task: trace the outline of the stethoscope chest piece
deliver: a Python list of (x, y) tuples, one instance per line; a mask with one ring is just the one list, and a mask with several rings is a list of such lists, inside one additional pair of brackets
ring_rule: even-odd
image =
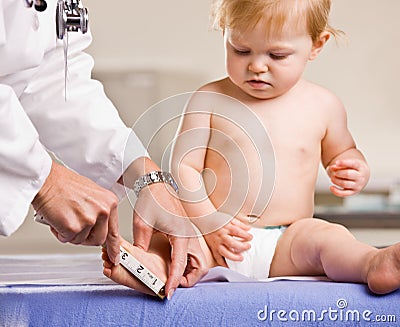
[[(76, 32), (80, 30), (84, 35), (88, 29), (88, 9), (83, 7), (81, 0), (58, 0), (56, 10), (56, 30), (57, 38), (62, 40), (67, 32)], [(46, 0), (24, 0), (24, 5), (28, 8), (34, 7), (36, 11), (41, 12), (45, 11), (47, 7)]]
[(57, 4), (56, 13), (56, 28), (57, 38), (62, 40), (67, 32), (71, 31), (76, 33), (79, 29), (83, 34), (87, 32), (88, 28), (88, 10), (82, 6), (81, 0), (58, 0)]

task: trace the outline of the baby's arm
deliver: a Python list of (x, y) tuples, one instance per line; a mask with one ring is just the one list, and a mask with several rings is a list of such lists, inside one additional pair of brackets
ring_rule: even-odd
[(203, 236), (204, 237), (217, 263), (222, 266), (226, 266), (225, 258), (235, 261), (242, 261), (243, 259), (242, 252), (248, 250), (250, 247), (249, 241), (252, 239), (252, 235), (248, 231), (250, 230), (250, 226), (242, 222), (237, 218), (233, 218), (229, 223), (212, 233)]
[(333, 185), (329, 188), (334, 195), (341, 197), (353, 195), (359, 193), (366, 185), (369, 179), (370, 171), (367, 163), (361, 151), (357, 149), (353, 138), (347, 126), (347, 115), (342, 103), (339, 99), (332, 95), (329, 99), (326, 112), (326, 116), (327, 126), (325, 135), (322, 141), (322, 162)]
[(368, 165), (360, 152), (356, 149), (353, 148), (346, 151), (333, 160), (332, 164), (329, 164), (326, 169), (329, 176), (333, 184), (330, 189), (333, 194), (340, 197), (350, 196), (358, 193), (365, 187), (369, 179), (370, 173)]
[(248, 232), (249, 227), (238, 219), (231, 220), (234, 215), (219, 211), (211, 200), (206, 189), (203, 176), (215, 167), (206, 168), (205, 163), (209, 145), (211, 126), (212, 112), (196, 111), (194, 105), (189, 104), (181, 120), (179, 130), (173, 148), (171, 160), (171, 170), (180, 188), (179, 194), (186, 212), (191, 220), (205, 237), (206, 240), (215, 259), (219, 265), (226, 266), (223, 256), (233, 260), (242, 260), (240, 253), (250, 247), (248, 242), (253, 236)]

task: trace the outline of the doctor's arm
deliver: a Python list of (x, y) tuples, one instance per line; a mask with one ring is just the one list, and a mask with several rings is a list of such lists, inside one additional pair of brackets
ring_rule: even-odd
[[(0, 205), (0, 234), (9, 235), (15, 231), (22, 223), (26, 216), (31, 202), (38, 213), (43, 215), (52, 227), (52, 231), (60, 241), (95, 245), (104, 243), (108, 230), (110, 230), (109, 236), (115, 237), (115, 241), (110, 238), (110, 244), (117, 246), (118, 231), (115, 219), (109, 219), (109, 209), (115, 207), (115, 195), (87, 179), (54, 162), (41, 143), (37, 131), (22, 107), (12, 88), (1, 83), (0, 88), (0, 131), (0, 179), (1, 190)], [(98, 216), (102, 218), (97, 221)]]
[[(42, 143), (64, 163), (73, 170), (87, 177), (105, 189), (111, 189), (121, 196), (126, 193), (121, 183), (130, 189), (134, 181), (140, 176), (152, 170), (159, 170), (155, 163), (151, 161), (137, 136), (121, 120), (116, 109), (105, 94), (101, 83), (90, 78), (94, 60), (82, 51), (90, 42), (90, 35), (70, 35), (69, 58), (66, 102), (64, 98), (63, 50), (61, 45), (47, 55), (48, 59), (22, 97), (29, 110), (30, 117), (40, 132)], [(136, 245), (146, 248), (154, 229), (138, 217), (154, 220), (156, 224), (167, 225), (169, 215), (176, 216), (185, 215), (180, 202), (170, 194), (160, 182), (142, 190), (135, 204), (134, 213), (134, 236)], [(186, 267), (188, 246), (192, 245), (192, 241), (176, 237), (172, 230), (174, 226), (168, 225), (171, 243), (173, 247), (172, 262), (167, 288), (176, 288)], [(109, 193), (108, 213), (100, 217), (100, 224), (106, 228), (105, 221), (109, 221), (109, 225), (107, 248), (111, 261), (115, 261), (119, 247), (114, 241), (117, 235), (115, 231), (117, 218), (114, 208), (115, 197)], [(204, 275), (203, 265), (199, 265), (198, 269), (193, 269), (184, 281), (191, 285)], [(123, 179), (121, 179), (124, 166), (126, 168)]]
[[(133, 235), (134, 245), (139, 247), (147, 251), (152, 237), (153, 233), (159, 231), (167, 235), (172, 248), (171, 253), (171, 263), (169, 267), (168, 279), (166, 285), (166, 294), (172, 295), (173, 291), (180, 285), (187, 287), (193, 286), (196, 283), (207, 273), (206, 261), (197, 238), (189, 237), (194, 235), (192, 226), (187, 218), (184, 208), (174, 189), (167, 183), (154, 183), (144, 187), (139, 191), (137, 199), (135, 203), (133, 217)], [(148, 157), (143, 157), (135, 160), (125, 171), (119, 182), (130, 188), (139, 177), (154, 171), (160, 171), (159, 167)], [(191, 262), (188, 265), (188, 256)]]
[(75, 244), (90, 245), (98, 246), (106, 243), (109, 255), (113, 262), (117, 263), (119, 259), (119, 239), (117, 209), (118, 199), (115, 194), (108, 190), (101, 187), (88, 178), (78, 174), (60, 164), (53, 161), (50, 172), (43, 185), (35, 197), (32, 202), (33, 207), (39, 216), (44, 218), (50, 226), (52, 232), (59, 241), (64, 243), (67, 242)]

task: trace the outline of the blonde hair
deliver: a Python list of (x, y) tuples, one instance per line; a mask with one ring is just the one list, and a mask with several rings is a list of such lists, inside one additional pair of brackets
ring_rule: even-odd
[(336, 38), (344, 32), (332, 28), (329, 23), (329, 16), (331, 5), (331, 0), (214, 0), (212, 11), (213, 25), (223, 30), (232, 29), (246, 31), (253, 28), (262, 20), (269, 29), (269, 33), (277, 33), (281, 32), (288, 22), (295, 21), (298, 25), (306, 23), (307, 30), (312, 40), (316, 41), (322, 32), (327, 31)]

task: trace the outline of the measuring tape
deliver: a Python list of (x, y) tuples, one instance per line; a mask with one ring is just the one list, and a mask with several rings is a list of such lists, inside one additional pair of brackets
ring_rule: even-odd
[[(156, 294), (159, 298), (164, 299), (165, 297), (165, 283), (162, 281), (153, 273), (141, 263), (125, 249), (120, 245), (120, 264), (136, 277), (144, 284)], [(35, 213), (34, 216), (34, 220), (39, 223), (50, 226), (50, 225), (45, 218)]]
[(141, 263), (133, 256), (126, 250), (120, 245), (120, 264), (136, 277), (144, 284), (156, 294), (159, 298), (164, 299), (165, 297), (165, 283), (159, 279), (159, 278)]

